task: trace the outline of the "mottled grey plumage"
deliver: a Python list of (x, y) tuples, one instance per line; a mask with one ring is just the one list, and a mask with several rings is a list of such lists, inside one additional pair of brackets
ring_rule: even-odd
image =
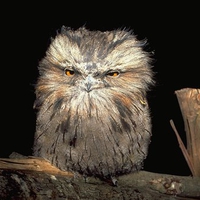
[(85, 26), (75, 30), (66, 27), (62, 27), (61, 31), (52, 41), (44, 57), (39, 64), (39, 76), (36, 85), (36, 95), (35, 106), (38, 110), (37, 115), (37, 120), (33, 154), (37, 156), (43, 157), (62, 170), (71, 170), (89, 176), (93, 176), (104, 178), (133, 172), (142, 168), (143, 162), (147, 155), (151, 136), (151, 122), (148, 104), (146, 98), (147, 92), (153, 83), (150, 54), (143, 50), (146, 41), (139, 41), (132, 32), (124, 29), (103, 32), (86, 30)]

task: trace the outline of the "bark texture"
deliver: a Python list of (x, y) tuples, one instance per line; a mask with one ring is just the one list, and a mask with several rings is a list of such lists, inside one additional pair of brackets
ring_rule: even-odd
[(141, 171), (119, 177), (117, 186), (114, 186), (108, 182), (101, 181), (92, 177), (86, 178), (72, 174), (73, 173), (63, 172), (52, 166), (46, 161), (39, 158), (21, 158), (19, 159), (0, 159), (0, 200), (8, 199), (15, 200), (21, 199), (36, 200), (56, 199), (61, 200), (67, 199), (69, 200), (88, 199), (86, 200), (93, 199), (99, 200), (110, 199), (135, 199), (140, 200), (160, 199), (164, 200), (193, 199), (200, 199), (200, 177), (186, 177), (163, 174), (153, 173), (145, 171)]

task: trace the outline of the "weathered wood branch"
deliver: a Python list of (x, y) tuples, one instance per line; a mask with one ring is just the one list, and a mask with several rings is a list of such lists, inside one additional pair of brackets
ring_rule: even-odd
[(48, 162), (40, 158), (29, 157), (31, 158), (21, 158), (17, 159), (3, 158), (0, 159), (0, 200), (9, 199), (17, 200), (20, 199), (36, 200), (40, 199), (44, 200), (49, 199), (57, 199), (62, 200), (66, 199), (70, 200), (85, 199), (97, 199), (101, 200), (108, 199), (132, 199), (143, 200), (160, 199), (165, 200), (172, 199), (170, 200), (189, 199), (200, 199), (200, 177), (189, 177), (170, 175), (154, 173), (145, 171), (141, 171), (127, 175), (118, 177), (118, 185), (114, 186), (104, 181), (102, 181), (93, 177), (84, 178), (81, 176), (75, 176), (71, 173), (61, 171), (53, 166)]
[(186, 160), (191, 171), (193, 175), (193, 176), (197, 176), (200, 177), (200, 89), (186, 88), (183, 89), (175, 91), (179, 104), (183, 118), (186, 133), (187, 147), (185, 147), (172, 121), (170, 121), (179, 142), (180, 147)]

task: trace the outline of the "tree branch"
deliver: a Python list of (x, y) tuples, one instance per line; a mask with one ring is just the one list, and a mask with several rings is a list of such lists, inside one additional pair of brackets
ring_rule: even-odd
[(200, 199), (200, 177), (186, 177), (162, 174), (142, 171), (118, 177), (118, 185), (114, 186), (104, 181), (91, 177), (85, 178), (81, 176), (77, 176), (69, 172), (63, 172), (53, 166), (47, 161), (40, 158), (28, 157), (30, 158), (21, 158), (17, 159), (3, 158), (0, 159), (0, 200), (9, 199), (23, 199), (36, 200), (57, 199), (61, 200), (68, 199), (72, 200), (83, 199), (102, 199), (100, 200), (109, 199), (132, 199), (143, 200), (160, 199), (164, 200), (195, 199)]

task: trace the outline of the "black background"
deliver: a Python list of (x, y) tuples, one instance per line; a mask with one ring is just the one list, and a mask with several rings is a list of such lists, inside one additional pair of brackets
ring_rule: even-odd
[(200, 18), (197, 4), (182, 3), (178, 5), (161, 3), (147, 3), (143, 1), (136, 3), (134, 1), (126, 2), (104, 2), (100, 1), (91, 3), (81, 2), (70, 3), (66, 2), (57, 2), (46, 4), (20, 3), (1, 6), (5, 13), (1, 17), (1, 109), (1, 126), (0, 149), (0, 157), (8, 157), (11, 152), (15, 151), (24, 155), (31, 155), (31, 151), (35, 126), (35, 113), (33, 109), (33, 103), (35, 98), (33, 85), (35, 82), (38, 74), (37, 67), (39, 60), (43, 57), (50, 42), (50, 37), (54, 37), (57, 31), (63, 25), (72, 27), (74, 29), (84, 25), (91, 30), (111, 30), (116, 28), (125, 27), (133, 30), (139, 39), (148, 39), (149, 49), (155, 52), (154, 57), (155, 61), (153, 70), (155, 71), (156, 85), (149, 95), (149, 102), (151, 109), (153, 128), (153, 134), (148, 156), (145, 161), (144, 170), (161, 173), (180, 175), (191, 175), (190, 171), (179, 147), (175, 134), (170, 125), (169, 120), (173, 120), (184, 143), (186, 142), (184, 127), (180, 110), (174, 91), (187, 87), (196, 88), (200, 88), (199, 63), (199, 20)]

